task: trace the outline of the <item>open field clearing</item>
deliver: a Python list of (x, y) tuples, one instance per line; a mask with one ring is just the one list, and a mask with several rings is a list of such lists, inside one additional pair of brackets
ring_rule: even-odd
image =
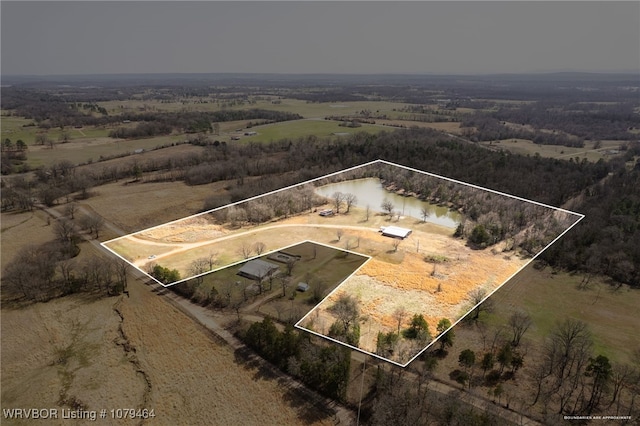
[[(160, 163), (165, 163), (171, 159), (187, 154), (191, 154), (198, 155), (202, 153), (205, 148), (200, 146), (189, 144), (179, 144), (181, 145), (170, 146), (165, 148), (148, 150), (141, 153), (83, 165), (75, 167), (76, 172), (83, 171), (100, 174), (112, 167), (125, 168), (132, 168), (135, 163), (144, 163), (148, 161), (154, 161)], [(148, 175), (142, 178), (143, 182), (147, 178), (154, 175)]]
[(2, 140), (9, 137), (14, 143), (21, 138), (32, 150), (35, 145), (36, 136), (39, 134), (46, 134), (49, 139), (58, 142), (65, 131), (68, 136), (69, 140), (81, 142), (87, 138), (106, 138), (111, 130), (118, 126), (106, 127), (103, 126), (99, 127), (89, 126), (80, 128), (68, 127), (63, 130), (59, 128), (43, 129), (38, 127), (33, 120), (20, 117), (16, 117), (0, 116), (0, 126), (2, 129)]
[(562, 159), (566, 160), (577, 157), (581, 160), (586, 159), (592, 162), (596, 162), (600, 159), (608, 159), (621, 154), (619, 153), (609, 153), (609, 151), (618, 151), (620, 147), (624, 142), (609, 140), (601, 141), (601, 148), (594, 148), (595, 141), (586, 141), (584, 148), (579, 148), (554, 145), (544, 145), (536, 144), (529, 140), (521, 139), (513, 139), (509, 139), (490, 142), (481, 142), (481, 144), (493, 149), (505, 149), (515, 154), (528, 155), (534, 155), (537, 153), (543, 157)]
[(183, 182), (129, 183), (121, 181), (114, 183), (103, 185), (95, 190), (97, 196), (84, 200), (83, 204), (89, 205), (95, 211), (127, 232), (132, 232), (191, 215), (203, 208), (203, 200), (212, 195), (224, 192), (224, 187), (229, 184), (225, 180), (206, 185), (188, 186)]
[[(25, 309), (2, 308), (2, 407), (70, 408), (74, 404), (80, 404), (90, 410), (98, 410), (109, 407), (125, 407), (140, 408), (144, 401), (146, 385), (144, 379), (127, 356), (122, 345), (125, 341), (119, 332), (120, 318), (114, 310), (117, 298), (94, 299), (90, 296), (73, 296), (33, 305)], [(2, 424), (34, 424), (26, 420), (12, 422), (4, 418)], [(46, 424), (68, 424), (68, 420), (46, 420)]]
[[(247, 364), (237, 359), (232, 348), (211, 339), (210, 334), (137, 280), (130, 284), (130, 298), (108, 298), (93, 300), (86, 296), (70, 296), (20, 310), (2, 309), (2, 408), (25, 407), (60, 407), (60, 398), (65, 399), (67, 409), (74, 401), (89, 410), (122, 407), (154, 409), (155, 418), (149, 422), (160, 425), (191, 424), (297, 425), (301, 424), (332, 425), (334, 420), (326, 413), (318, 410), (302, 396), (282, 385), (280, 380), (257, 366)], [(31, 424), (27, 421), (12, 422), (4, 419), (3, 424)], [(68, 420), (60, 420), (46, 424), (68, 424)]]
[(68, 160), (75, 164), (97, 161), (102, 156), (106, 157), (120, 154), (131, 153), (139, 149), (148, 150), (160, 146), (185, 140), (183, 135), (171, 135), (169, 136), (162, 136), (144, 139), (127, 140), (108, 138), (110, 137), (94, 138), (85, 138), (79, 139), (63, 144), (55, 144), (53, 150), (47, 146), (30, 146), (27, 155), (27, 161), (30, 166), (35, 167), (43, 165), (49, 166), (63, 160)]
[(533, 319), (533, 326), (524, 337), (537, 347), (557, 323), (567, 318), (573, 318), (587, 323), (594, 337), (596, 353), (605, 355), (613, 361), (628, 363), (632, 361), (634, 351), (639, 348), (638, 333), (640, 326), (640, 318), (637, 314), (637, 309), (640, 304), (640, 293), (625, 285), (617, 289), (610, 284), (594, 277), (584, 291), (578, 288), (584, 278), (583, 274), (553, 273), (549, 268), (539, 271), (529, 265), (492, 296), (495, 306), (495, 312), (488, 317), (489, 324), (506, 324), (509, 316), (516, 309), (526, 310)]
[[(226, 224), (219, 224), (215, 218), (217, 212), (188, 218), (106, 242), (105, 246), (119, 254), (143, 271), (150, 265), (156, 264), (178, 270), (183, 278), (189, 277), (189, 266), (194, 260), (215, 253), (218, 268), (246, 259), (242, 247), (250, 247), (257, 242), (265, 243), (265, 251), (273, 251), (305, 240), (309, 240), (342, 248), (355, 250), (366, 255), (377, 255), (394, 260), (399, 257), (389, 252), (393, 249), (393, 240), (382, 236), (378, 232), (381, 225), (388, 224), (383, 215), (371, 215), (369, 222), (363, 222), (364, 213), (362, 209), (353, 208), (349, 214), (324, 218), (315, 213), (308, 213), (255, 226), (248, 226), (233, 228)], [(416, 232), (424, 232), (441, 236), (450, 236), (454, 230), (429, 223), (423, 223), (413, 218), (407, 217), (393, 224), (409, 226)], [(338, 229), (344, 233), (339, 242), (337, 235)], [(366, 246), (365, 241), (375, 242), (376, 246)], [(418, 241), (418, 237), (412, 236), (413, 245)], [(356, 248), (360, 239), (361, 247)], [(422, 250), (427, 250), (425, 245)]]
[(3, 212), (0, 217), (1, 229), (0, 237), (1, 241), (0, 247), (1, 253), (1, 267), (3, 272), (5, 267), (14, 257), (17, 252), (28, 244), (39, 245), (54, 239), (55, 237), (53, 225), (47, 225), (47, 216), (44, 212), (36, 210), (32, 212), (16, 213), (7, 213)]
[(364, 124), (360, 127), (354, 128), (340, 126), (338, 122), (321, 120), (296, 120), (259, 126), (255, 126), (249, 130), (257, 132), (257, 135), (251, 136), (242, 136), (241, 141), (262, 142), (276, 141), (282, 139), (293, 139), (313, 135), (318, 138), (330, 137), (336, 134), (343, 135), (361, 132), (366, 132), (375, 134), (385, 129), (379, 126)]

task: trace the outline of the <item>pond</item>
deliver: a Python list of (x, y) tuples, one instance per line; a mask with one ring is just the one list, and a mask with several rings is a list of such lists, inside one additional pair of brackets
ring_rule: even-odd
[(383, 212), (381, 205), (385, 199), (392, 202), (396, 210), (403, 216), (409, 216), (420, 220), (422, 219), (421, 210), (426, 205), (430, 214), (426, 221), (451, 228), (456, 228), (462, 218), (458, 212), (452, 211), (446, 207), (436, 205), (420, 200), (414, 197), (402, 196), (385, 190), (382, 186), (379, 179), (375, 178), (366, 178), (335, 183), (326, 185), (316, 188), (316, 194), (330, 198), (334, 192), (351, 193), (357, 195), (357, 201), (356, 206), (364, 208), (369, 204), (371, 211)]

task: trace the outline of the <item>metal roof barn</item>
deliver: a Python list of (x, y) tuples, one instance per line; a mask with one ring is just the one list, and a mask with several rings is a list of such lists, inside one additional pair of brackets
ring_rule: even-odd
[(411, 234), (412, 230), (404, 228), (393, 226), (389, 226), (381, 228), (382, 235), (385, 236), (397, 238), (401, 238), (403, 239), (407, 237)]

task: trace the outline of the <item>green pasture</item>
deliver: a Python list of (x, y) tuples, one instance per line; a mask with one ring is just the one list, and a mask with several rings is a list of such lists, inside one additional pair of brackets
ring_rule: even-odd
[[(582, 290), (578, 288), (584, 277), (582, 274), (553, 273), (549, 268), (539, 271), (529, 265), (492, 296), (495, 308), (493, 313), (487, 316), (488, 323), (498, 326), (508, 324), (508, 319), (513, 311), (519, 309), (528, 312), (533, 320), (533, 325), (523, 338), (536, 346), (542, 344), (543, 339), (555, 328), (557, 323), (570, 318), (586, 323), (593, 336), (595, 354), (604, 354), (611, 360), (619, 362), (628, 362), (632, 357), (633, 351), (638, 349), (637, 331), (640, 327), (640, 319), (637, 315), (637, 308), (640, 304), (640, 290), (623, 286), (618, 289), (614, 286), (594, 277), (587, 289)], [(508, 325), (505, 331), (509, 332)]]
[(295, 139), (312, 135), (322, 138), (331, 136), (335, 133), (345, 133), (350, 134), (359, 132), (378, 133), (385, 129), (384, 127), (364, 124), (360, 127), (354, 128), (339, 126), (340, 122), (320, 120), (296, 120), (271, 124), (262, 126), (256, 126), (248, 130), (257, 132), (257, 135), (251, 136), (241, 136), (240, 142), (265, 142), (274, 141), (286, 138), (291, 139)]
[(39, 146), (35, 147), (31, 147), (27, 154), (27, 163), (33, 168), (41, 166), (49, 166), (63, 160), (68, 160), (75, 164), (99, 161), (101, 156), (107, 157), (127, 153), (131, 153), (138, 149), (148, 150), (170, 143), (184, 140), (184, 135), (171, 135), (143, 139), (131, 140), (100, 140), (96, 141), (86, 140), (82, 142), (72, 142), (64, 144), (56, 144), (53, 149)]

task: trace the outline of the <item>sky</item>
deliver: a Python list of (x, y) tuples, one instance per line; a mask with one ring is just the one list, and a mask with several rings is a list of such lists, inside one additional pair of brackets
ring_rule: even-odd
[(124, 2), (100, 1), (45, 2), (3, 0), (0, 4), (0, 73), (7, 75), (150, 73), (321, 73), (476, 74), (574, 71), (593, 72), (640, 72), (640, 2), (587, 1), (551, 2), (420, 1), (416, 2), (362, 1), (353, 2), (299, 1), (274, 2), (160, 1)]

